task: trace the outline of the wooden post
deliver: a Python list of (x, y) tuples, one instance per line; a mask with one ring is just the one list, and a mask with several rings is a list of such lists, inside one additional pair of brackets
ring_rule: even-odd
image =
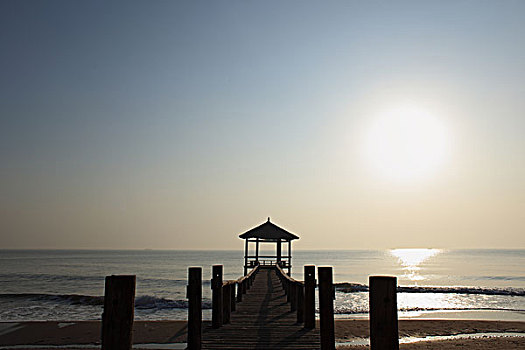
[(201, 350), (202, 318), (202, 267), (190, 267), (188, 271), (188, 284), (187, 288), (188, 308), (188, 328), (187, 345), (189, 350)]
[(291, 248), (292, 250), (291, 245), (292, 241), (290, 239), (288, 242), (288, 274), (291, 278), (292, 259)]
[(297, 293), (296, 288), (296, 284), (291, 282), (288, 282), (289, 286), (289, 293), (288, 293), (290, 296), (290, 311), (294, 312), (297, 308), (297, 300), (296, 295)]
[(106, 276), (105, 283), (104, 310), (102, 317), (102, 323), (101, 344), (102, 350), (132, 350), (132, 332), (134, 316), (134, 304), (135, 294), (136, 276), (132, 275)]
[(259, 238), (256, 238), (256, 261), (258, 264), (259, 258)]
[(242, 282), (238, 282), (237, 284), (236, 282), (237, 288), (237, 302), (242, 302), (242, 298), (243, 294), (242, 289)]
[(228, 282), (228, 284), (223, 285), (223, 324), (226, 324), (230, 322), (231, 304), (231, 297), (230, 286), (231, 286)]
[(302, 284), (298, 284), (296, 288), (297, 292), (297, 323), (303, 323), (304, 319), (304, 285)]
[(318, 267), (319, 283), (319, 298), (320, 320), (321, 350), (335, 350), (334, 316), (334, 306), (333, 308), (334, 293), (332, 271), (332, 267)]
[(223, 265), (213, 265), (212, 270), (212, 278), (211, 282), (212, 294), (212, 328), (218, 328), (222, 326), (223, 320), (222, 290), (223, 276)]
[(315, 265), (305, 265), (304, 268), (305, 289), (304, 292), (304, 328), (311, 329), (315, 328), (315, 289), (316, 285), (315, 272)]
[(248, 258), (247, 259), (248, 253), (248, 237), (245, 241), (245, 248), (244, 265), (244, 276), (248, 275), (247, 274), (247, 270)]
[(235, 311), (236, 309), (236, 283), (232, 283), (230, 286), (230, 297), (231, 311)]
[(399, 350), (397, 306), (397, 296), (396, 291), (397, 281), (396, 277), (382, 276), (369, 276), (369, 299), (370, 321), (370, 338), (371, 350)]
[(278, 265), (281, 261), (281, 239), (278, 239), (276, 242), (276, 259)]

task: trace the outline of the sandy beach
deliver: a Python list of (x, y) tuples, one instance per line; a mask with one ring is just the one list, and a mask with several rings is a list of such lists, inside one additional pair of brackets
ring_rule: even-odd
[[(520, 333), (525, 335), (525, 322), (462, 320), (399, 320), (399, 327), (400, 338), (404, 340), (408, 337), (419, 338), (438, 336), (465, 335), (477, 335), (472, 338), (417, 341), (413, 343), (401, 344), (401, 349), (473, 349), (523, 349), (525, 345), (525, 337), (501, 337), (479, 336), (483, 333)], [(100, 332), (100, 321), (66, 322), (45, 321), (39, 322), (34, 322), (8, 323), (0, 323), (0, 349), (5, 347), (26, 345), (28, 349), (36, 345), (40, 349), (44, 346), (63, 346), (72, 345), (70, 349), (74, 349), (76, 345), (86, 346), (91, 344), (95, 347), (99, 342)], [(186, 335), (186, 321), (137, 321), (134, 325), (134, 344), (153, 344), (184, 343)], [(364, 349), (368, 347), (361, 345), (344, 345), (356, 340), (361, 341), (369, 336), (367, 320), (336, 320), (336, 340), (339, 345), (337, 349)]]
[[(480, 320), (399, 320), (399, 335), (401, 339), (410, 337), (417, 338), (423, 338), (427, 337), (430, 339), (423, 341), (417, 341), (413, 343), (401, 343), (399, 348), (408, 350), (425, 349), (436, 349), (440, 350), (457, 349), (525, 349), (525, 337), (504, 337), (476, 336), (481, 333), (521, 333), (525, 334), (525, 322), (490, 321)], [(352, 339), (369, 337), (368, 320), (337, 320), (336, 325), (336, 342), (341, 343)], [(432, 337), (449, 336), (452, 335), (472, 335), (472, 338), (460, 339), (448, 339), (432, 340)], [(353, 346), (342, 345), (337, 349), (365, 349), (369, 346), (358, 345)]]

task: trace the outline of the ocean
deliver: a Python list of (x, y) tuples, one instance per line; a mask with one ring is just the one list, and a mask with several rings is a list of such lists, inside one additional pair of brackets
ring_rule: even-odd
[[(119, 251), (101, 250), (0, 250), (0, 321), (55, 320), (101, 320), (105, 276), (115, 274), (132, 274), (137, 276), (136, 305), (135, 320), (177, 320), (186, 319), (187, 303), (185, 297), (188, 266), (199, 266), (203, 267), (203, 318), (211, 318), (211, 290), (210, 285), (211, 265), (224, 264), (224, 279), (236, 279), (242, 275), (243, 251), (193, 251), (123, 250)], [(352, 318), (367, 317), (368, 307), (367, 283), (369, 275), (392, 275), (398, 278), (398, 305), (400, 317), (421, 317), (440, 318), (455, 317), (518, 320), (525, 321), (525, 250), (457, 250), (435, 249), (392, 249), (384, 250), (294, 251), (292, 277), (303, 280), (303, 265), (333, 266), (336, 286), (335, 312), (337, 317)]]

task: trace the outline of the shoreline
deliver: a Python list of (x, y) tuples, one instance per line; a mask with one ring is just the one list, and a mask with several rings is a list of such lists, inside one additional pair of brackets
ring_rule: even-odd
[[(423, 348), (430, 343), (433, 349), (442, 349), (437, 346), (453, 346), (449, 344), (470, 344), (472, 348), (487, 349), (495, 348), (516, 349), (523, 349), (525, 345), (525, 322), (515, 321), (469, 320), (418, 319), (399, 319), (399, 333), (400, 339), (412, 338), (415, 342), (402, 343), (402, 348), (411, 349)], [(77, 345), (83, 348), (95, 348), (100, 342), (100, 321), (27, 321), (25, 322), (0, 322), (0, 349), (24, 349), (48, 347), (57, 349), (57, 345), (61, 349)], [(186, 335), (186, 321), (135, 321), (134, 326), (133, 344), (152, 344), (153, 348), (158, 344), (157, 348), (162, 348), (162, 344), (176, 343), (184, 344)], [(347, 345), (360, 339), (362, 341), (369, 337), (369, 329), (368, 320), (360, 319), (335, 319), (335, 334), (339, 349), (366, 349), (363, 345)], [(470, 338), (433, 340), (432, 337), (463, 335), (475, 335), (478, 334), (494, 334), (496, 337), (476, 337)], [(499, 334), (519, 334), (519, 337), (497, 336)], [(416, 340), (426, 338), (425, 340)]]
[[(514, 310), (476, 309), (472, 310), (468, 309), (464, 310), (461, 309), (440, 310), (398, 311), (398, 320), (468, 320), (525, 322), (525, 310)], [(181, 321), (185, 321), (187, 316), (186, 311), (178, 315), (176, 314), (171, 317), (159, 317), (155, 319), (146, 318), (135, 315), (135, 322)], [(369, 313), (336, 313), (334, 316), (335, 320), (368, 320)], [(8, 319), (0, 320), (0, 323), (48, 322), (46, 321), (65, 322), (63, 318), (56, 318), (48, 319)], [(100, 322), (101, 318), (89, 318), (85, 319), (71, 318), (66, 322), (84, 322), (89, 321)], [(203, 321), (211, 321), (211, 309), (203, 309)], [(319, 320), (319, 314), (316, 312), (316, 320)]]
[[(398, 320), (467, 320), (502, 321), (525, 322), (525, 311), (511, 310), (423, 310), (419, 311), (398, 311)], [(348, 320), (353, 319), (364, 320), (368, 320), (368, 313), (361, 314), (335, 314), (335, 320)]]

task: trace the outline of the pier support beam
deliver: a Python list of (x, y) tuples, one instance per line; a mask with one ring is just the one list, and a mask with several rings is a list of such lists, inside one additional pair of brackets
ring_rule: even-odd
[(371, 350), (399, 350), (399, 345), (397, 308), (397, 281), (396, 277), (382, 276), (370, 276), (369, 281), (370, 336)]
[(132, 332), (134, 317), (134, 306), (135, 294), (136, 276), (132, 275), (106, 276), (105, 283), (104, 310), (103, 312), (102, 321), (101, 346), (102, 350), (132, 350)]
[(189, 350), (201, 350), (202, 324), (202, 267), (190, 267), (188, 271), (188, 284), (187, 288), (188, 308), (188, 328), (187, 345)]
[(321, 350), (335, 350), (334, 314), (334, 310), (333, 301), (335, 297), (335, 293), (333, 285), (332, 267), (318, 267), (319, 283), (319, 298), (320, 322)]

